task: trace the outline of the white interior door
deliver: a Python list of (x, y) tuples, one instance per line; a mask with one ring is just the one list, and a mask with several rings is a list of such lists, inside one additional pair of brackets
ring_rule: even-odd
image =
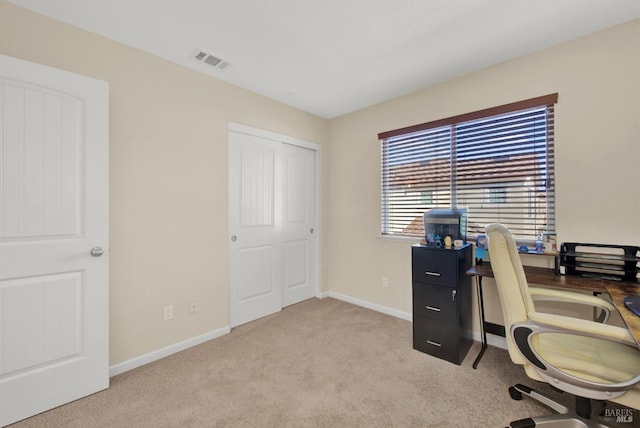
[(265, 138), (231, 131), (229, 135), (230, 173), (230, 229), (232, 234), (230, 248), (230, 325), (233, 327), (279, 311), (281, 307), (281, 240), (279, 235), (281, 211), (281, 144)]
[[(0, 427), (108, 387), (108, 86), (103, 82), (0, 55)], [(92, 247), (101, 248), (104, 254), (97, 250), (90, 254)]]
[(282, 240), (283, 259), (282, 263), (283, 273), (283, 307), (311, 298), (315, 295), (315, 262), (316, 258), (315, 249), (315, 214), (316, 210), (315, 203), (315, 150), (283, 143), (282, 148), (283, 183)]
[(279, 311), (282, 307), (313, 297), (316, 291), (316, 233), (315, 229), (316, 197), (316, 150), (315, 145), (272, 133), (234, 124), (229, 131), (230, 205), (230, 325), (233, 327)]

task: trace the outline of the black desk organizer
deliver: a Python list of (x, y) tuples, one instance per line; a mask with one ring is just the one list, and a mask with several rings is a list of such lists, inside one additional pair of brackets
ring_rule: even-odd
[(638, 278), (640, 258), (640, 247), (633, 246), (566, 242), (562, 244), (559, 255), (560, 265), (566, 267), (566, 274), (617, 281), (632, 282), (637, 282)]

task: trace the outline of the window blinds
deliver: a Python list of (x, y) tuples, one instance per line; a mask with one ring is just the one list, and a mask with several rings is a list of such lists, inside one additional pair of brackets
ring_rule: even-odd
[(541, 231), (555, 231), (554, 128), (554, 104), (558, 98), (556, 94), (421, 125), (381, 134), (382, 150), (382, 235), (424, 236), (422, 217), (424, 211), (434, 208), (467, 208), (469, 215), (468, 237), (484, 232), (485, 224), (499, 222), (508, 226), (517, 239), (534, 240)]

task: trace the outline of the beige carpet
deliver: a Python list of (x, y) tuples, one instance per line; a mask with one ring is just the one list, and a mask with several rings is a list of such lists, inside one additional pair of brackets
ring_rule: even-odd
[[(406, 427), (505, 427), (510, 420), (551, 412), (530, 400), (512, 401), (506, 392), (509, 385), (521, 382), (548, 394), (550, 387), (527, 380), (522, 369), (511, 364), (506, 351), (490, 347), (476, 371), (470, 367), (480, 346), (476, 342), (461, 367), (412, 349), (412, 326), (409, 322), (328, 298), (322, 300), (314, 299), (285, 308), (282, 312), (236, 328), (230, 334), (112, 378), (110, 389), (15, 424), (11, 428), (36, 427)], [(563, 400), (571, 400), (563, 393)]]

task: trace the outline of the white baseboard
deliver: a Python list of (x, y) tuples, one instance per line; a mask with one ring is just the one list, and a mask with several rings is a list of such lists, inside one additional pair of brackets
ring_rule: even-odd
[[(506, 338), (497, 336), (491, 334), (487, 334), (487, 344), (496, 347), (507, 350)], [(481, 336), (480, 332), (473, 332), (473, 340), (481, 343)]]
[(412, 321), (412, 314), (367, 301), (356, 298), (332, 291), (322, 293), (322, 298), (329, 297), (359, 306), (376, 311), (399, 318), (409, 321)]
[[(231, 330), (229, 325), (221, 328), (186, 340), (157, 350), (114, 365), (109, 368), (109, 376), (112, 377), (168, 356), (181, 351), (230, 333)], [(315, 294), (319, 298), (324, 298), (329, 297), (379, 312), (412, 322), (412, 314), (360, 299), (332, 291), (328, 291)], [(491, 335), (487, 335), (487, 344), (507, 350), (506, 340), (502, 337)], [(479, 332), (474, 332), (473, 337), (474, 340), (480, 342), (481, 337)]]
[(320, 299), (325, 299), (323, 298), (329, 297), (329, 293), (331, 292), (326, 291), (324, 292), (316, 292), (316, 297)]
[(224, 335), (230, 333), (231, 330), (229, 326), (226, 326), (212, 331), (186, 340), (157, 350), (114, 365), (109, 368), (109, 376), (112, 377), (152, 362), (197, 345)]
[[(317, 293), (317, 298), (324, 298), (329, 297), (359, 306), (363, 307), (412, 322), (412, 314), (370, 302), (332, 291)], [(505, 338), (489, 334), (487, 337), (487, 344), (493, 346), (506, 350), (507, 346)], [(480, 332), (473, 332), (473, 340), (481, 343), (481, 336)]]

